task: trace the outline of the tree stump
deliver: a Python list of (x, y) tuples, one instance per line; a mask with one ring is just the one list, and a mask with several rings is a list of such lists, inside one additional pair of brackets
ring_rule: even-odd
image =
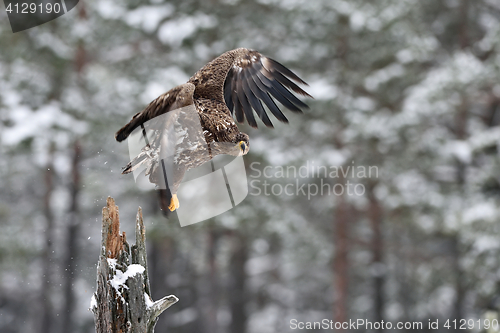
[(152, 333), (159, 316), (162, 312), (178, 301), (177, 297), (171, 295), (154, 302), (152, 301), (147, 270), (147, 258), (145, 242), (145, 228), (143, 222), (142, 211), (139, 207), (136, 219), (136, 244), (130, 248), (126, 240), (125, 232), (119, 234), (119, 212), (113, 198), (108, 197), (107, 206), (103, 208), (102, 231), (102, 243), (97, 270), (97, 289), (92, 297), (90, 309), (94, 314), (96, 333), (118, 332), (123, 333)]

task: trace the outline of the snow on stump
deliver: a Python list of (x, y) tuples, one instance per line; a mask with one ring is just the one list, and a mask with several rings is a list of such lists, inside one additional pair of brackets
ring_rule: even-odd
[(91, 300), (90, 310), (94, 313), (95, 324), (97, 333), (119, 332), (152, 333), (159, 316), (162, 312), (178, 301), (177, 297), (171, 295), (154, 302), (152, 301), (147, 270), (147, 258), (145, 242), (145, 230), (140, 206), (136, 218), (136, 244), (130, 248), (126, 240), (125, 232), (119, 234), (119, 215), (118, 208), (112, 198), (108, 197), (107, 206), (103, 208), (102, 233), (102, 245), (97, 268), (97, 289)]

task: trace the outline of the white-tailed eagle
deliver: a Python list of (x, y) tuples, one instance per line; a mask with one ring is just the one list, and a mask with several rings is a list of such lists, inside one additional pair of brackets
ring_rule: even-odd
[[(305, 96), (312, 97), (293, 82), (307, 84), (290, 70), (276, 61), (264, 56), (256, 51), (243, 48), (239, 48), (225, 53), (208, 63), (191, 77), (187, 83), (178, 86), (163, 94), (154, 100), (142, 111), (133, 116), (129, 122), (114, 135), (117, 141), (123, 141), (137, 128), (156, 117), (184, 107), (193, 106), (199, 116), (204, 144), (209, 147), (209, 153), (198, 153), (197, 147), (202, 147), (195, 139), (186, 139), (183, 146), (190, 145), (190, 149), (179, 150), (175, 155), (175, 171), (171, 186), (165, 190), (160, 190), (160, 206), (164, 212), (173, 211), (180, 206), (176, 194), (185, 172), (206, 162), (218, 154), (241, 155), (247, 154), (250, 146), (248, 135), (239, 131), (233, 117), (241, 124), (246, 119), (250, 126), (257, 128), (255, 113), (267, 127), (274, 127), (264, 106), (280, 121), (287, 123), (288, 119), (281, 111), (274, 99), (293, 112), (300, 112), (308, 106), (294, 95), (291, 91)], [(150, 180), (158, 185), (159, 153), (162, 140), (162, 128), (157, 128), (158, 135), (124, 168), (123, 173), (129, 173), (146, 162), (147, 168), (146, 175), (150, 174)]]

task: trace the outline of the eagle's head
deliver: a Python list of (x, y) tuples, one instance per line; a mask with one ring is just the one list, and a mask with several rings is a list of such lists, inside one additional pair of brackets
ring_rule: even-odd
[(235, 136), (233, 140), (225, 142), (214, 142), (210, 143), (210, 149), (212, 156), (217, 156), (215, 155), (223, 154), (235, 156), (241, 156), (246, 155), (249, 151), (249, 135), (240, 132)]
[(246, 155), (248, 153), (249, 149), (249, 136), (245, 133), (239, 132), (241, 133), (238, 133), (235, 139), (235, 142), (239, 150), (238, 156)]

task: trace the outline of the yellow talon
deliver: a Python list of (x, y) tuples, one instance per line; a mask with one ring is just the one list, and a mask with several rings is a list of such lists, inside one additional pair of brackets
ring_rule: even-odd
[(176, 194), (173, 194), (171, 200), (170, 205), (168, 207), (170, 211), (173, 211), (179, 208), (179, 201)]

